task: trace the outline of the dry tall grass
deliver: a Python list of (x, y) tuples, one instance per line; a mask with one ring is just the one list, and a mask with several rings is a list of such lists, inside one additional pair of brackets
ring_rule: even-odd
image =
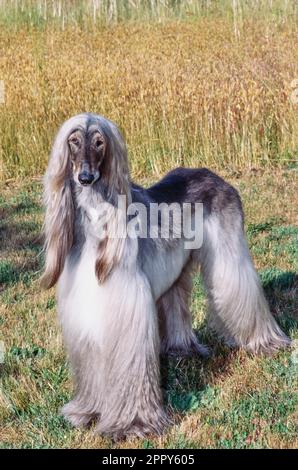
[(177, 165), (237, 168), (284, 164), (295, 158), (298, 143), (297, 106), (291, 100), (291, 83), (298, 75), (297, 25), (290, 14), (285, 22), (283, 17), (265, 21), (245, 18), (235, 25), (233, 20), (215, 16), (197, 19), (191, 22), (168, 21), (163, 24), (151, 23), (122, 24), (106, 27), (95, 26), (88, 28), (67, 26), (64, 30), (52, 27), (39, 29), (22, 27), (15, 29), (7, 25), (0, 30), (0, 78), (5, 82), (5, 103), (0, 105), (0, 163), (1, 179), (43, 173), (54, 134), (61, 123), (71, 115), (86, 110), (103, 114), (119, 124), (128, 140), (133, 176), (159, 175)]
[(0, 0), (0, 23), (8, 24), (16, 28), (20, 26), (43, 28), (49, 24), (62, 29), (68, 25), (76, 25), (82, 27), (89, 27), (93, 25), (113, 24), (125, 21), (157, 21), (162, 22), (168, 19), (175, 18), (179, 19), (184, 18), (211, 17), (234, 18), (236, 33), (238, 28), (238, 23), (242, 21), (243, 17), (252, 17), (267, 19), (271, 17), (286, 20), (289, 16), (297, 15), (298, 9), (296, 0), (170, 0)]

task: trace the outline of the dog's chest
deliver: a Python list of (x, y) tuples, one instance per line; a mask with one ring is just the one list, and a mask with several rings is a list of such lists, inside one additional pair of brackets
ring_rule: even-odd
[(183, 239), (177, 243), (176, 248), (158, 250), (150, 256), (145, 256), (143, 266), (143, 268), (150, 282), (153, 294), (155, 300), (158, 300), (172, 285), (179, 277), (188, 259), (191, 252), (183, 247)]
[(58, 286), (58, 304), (59, 316), (63, 329), (75, 338), (85, 340), (94, 340), (97, 344), (101, 343), (104, 326), (104, 321), (105, 289), (99, 284), (95, 274), (95, 261), (96, 245), (89, 244), (85, 244), (81, 256), (77, 259), (70, 257), (68, 258)]

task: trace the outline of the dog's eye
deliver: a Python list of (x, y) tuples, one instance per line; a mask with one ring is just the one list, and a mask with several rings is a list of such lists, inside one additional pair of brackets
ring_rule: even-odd
[(78, 139), (74, 138), (75, 139), (71, 139), (69, 142), (69, 143), (74, 145), (77, 146), (79, 145), (80, 141)]
[(103, 145), (103, 141), (98, 139), (97, 141), (96, 139), (95, 146), (97, 149), (101, 147)]

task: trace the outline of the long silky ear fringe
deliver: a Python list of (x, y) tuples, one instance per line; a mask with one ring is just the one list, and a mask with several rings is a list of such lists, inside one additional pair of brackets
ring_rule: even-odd
[(52, 151), (44, 181), (44, 201), (46, 209), (45, 221), (43, 229), (45, 241), (44, 245), (45, 255), (45, 271), (41, 278), (41, 285), (45, 288), (49, 288), (55, 285), (63, 269), (66, 257), (73, 243), (74, 215), (74, 207), (70, 179), (70, 157), (67, 139), (70, 132), (79, 119), (77, 119), (63, 125), (57, 135)]
[(107, 144), (104, 158), (106, 165), (106, 171), (104, 176), (106, 185), (109, 189), (108, 197), (119, 195), (126, 195), (128, 205), (131, 201), (130, 188), (128, 162), (126, 145), (122, 135), (116, 126), (111, 122), (107, 120), (104, 120), (100, 123), (102, 132), (105, 136)]
[(73, 241), (74, 209), (72, 196), (71, 192), (70, 183), (66, 182), (62, 188), (58, 191), (47, 209), (45, 225), (44, 229), (45, 235), (45, 247), (46, 257), (45, 270), (40, 282), (44, 288), (50, 288), (56, 284), (63, 269), (66, 257), (72, 245)]
[[(126, 145), (123, 138), (117, 127), (109, 121), (106, 120), (101, 123), (102, 130), (106, 138), (107, 144), (105, 156), (106, 166), (106, 183), (109, 189), (109, 197), (115, 200), (118, 195), (125, 195), (127, 206), (131, 201), (129, 176)], [(95, 269), (96, 275), (100, 283), (103, 283), (112, 272), (122, 257), (126, 238), (114, 236), (119, 229), (119, 223), (121, 224), (117, 207), (111, 206), (110, 210), (109, 219), (106, 228), (106, 237), (99, 242), (98, 249), (98, 256), (96, 262)]]
[[(100, 240), (98, 246), (98, 253), (95, 265), (95, 271), (99, 282), (103, 283), (112, 272), (122, 258), (124, 252), (126, 240), (125, 236), (119, 236), (121, 228), (121, 226), (124, 231), (126, 227), (125, 223), (126, 217), (126, 213), (122, 214), (117, 207), (110, 205), (109, 208), (109, 212), (107, 222), (105, 228), (105, 237)], [(121, 232), (122, 235), (125, 232)]]
[(114, 265), (113, 258), (109, 260), (107, 255), (106, 255), (108, 243), (108, 238), (106, 237), (105, 239), (101, 240), (98, 246), (98, 257), (95, 264), (95, 270), (97, 278), (100, 283), (103, 283), (107, 277), (108, 277), (112, 270)]

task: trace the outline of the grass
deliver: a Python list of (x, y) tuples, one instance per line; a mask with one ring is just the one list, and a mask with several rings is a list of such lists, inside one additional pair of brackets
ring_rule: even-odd
[(202, 17), (217, 17), (234, 20), (236, 29), (244, 17), (264, 18), (273, 17), (282, 20), (297, 14), (297, 6), (293, 0), (259, 0), (252, 2), (246, 2), (242, 0), (222, 0), (218, 1), (194, 0), (86, 0), (34, 0), (0, 0), (0, 24), (10, 26), (16, 29), (22, 27), (43, 29), (50, 25), (58, 29), (63, 29), (69, 25), (88, 28), (92, 25), (97, 26), (116, 24), (124, 22), (143, 22), (153, 21), (164, 22), (170, 19), (194, 19)]
[[(9, 182), (0, 186), (0, 229), (1, 233), (0, 260), (0, 339), (5, 345), (5, 362), (1, 365), (0, 412), (0, 448), (50, 448), (57, 447), (86, 448), (115, 448), (112, 441), (93, 435), (91, 431), (73, 430), (59, 415), (59, 408), (71, 397), (71, 382), (56, 317), (54, 291), (44, 292), (39, 287), (38, 278), (42, 263), (39, 235), (42, 221), (41, 186), (38, 181), (27, 180), (22, 182)], [(199, 276), (195, 280), (192, 307), (195, 327), (203, 341), (211, 347), (214, 353), (210, 359), (171, 359), (162, 362), (162, 378), (165, 400), (176, 423), (159, 438), (152, 436), (120, 443), (116, 447), (127, 448), (284, 448), (297, 448), (297, 363), (293, 351), (282, 352), (272, 357), (253, 357), (241, 351), (231, 351), (223, 345), (207, 330), (204, 320), (206, 302)], [(241, 191), (247, 217), (247, 231), (250, 246), (273, 312), (283, 329), (294, 339), (298, 339), (297, 266), (298, 262), (297, 239), (298, 235), (297, 220), (293, 199), (297, 178), (296, 170), (276, 170), (276, 172), (251, 171), (227, 178)]]
[[(0, 104), (0, 179), (22, 178), (43, 173), (54, 134), (65, 119), (76, 113), (90, 110), (107, 116), (120, 126), (127, 138), (133, 174), (141, 178), (145, 175), (156, 177), (177, 165), (193, 166), (208, 165), (218, 169), (224, 168), (229, 170), (296, 165), (298, 145), (297, 106), (293, 97), (293, 81), (298, 78), (297, 20), (297, 5), (295, 1), (247, 2), (242, 1), (204, 2), (197, 1), (183, 2), (142, 2), (110, 2), (112, 10), (118, 8), (117, 18), (108, 21), (103, 11), (93, 20), (93, 6), (99, 2), (34, 2), (18, 0), (9, 8), (4, 0), (0, 1), (0, 78), (4, 83), (5, 92), (4, 103)], [(120, 5), (124, 5), (128, 13), (120, 12)], [(105, 9), (108, 2), (100, 2)], [(236, 5), (234, 13), (231, 4)]]

